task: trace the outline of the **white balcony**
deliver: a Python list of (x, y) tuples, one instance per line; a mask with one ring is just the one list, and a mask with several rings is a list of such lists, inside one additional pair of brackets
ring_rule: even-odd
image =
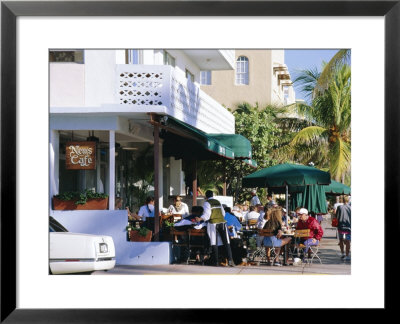
[(231, 50), (199, 49), (187, 49), (182, 51), (194, 62), (198, 65), (201, 70), (231, 70), (235, 68), (235, 50)]
[(151, 112), (163, 113), (174, 117), (207, 133), (234, 133), (235, 129), (234, 122), (234, 116), (229, 112), (220, 104), (201, 90), (199, 87), (178, 73), (171, 66), (157, 65), (116, 65), (116, 100), (120, 106), (124, 111)]

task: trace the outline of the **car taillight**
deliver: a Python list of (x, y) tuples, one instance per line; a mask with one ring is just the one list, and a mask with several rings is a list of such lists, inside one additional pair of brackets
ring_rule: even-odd
[(108, 251), (108, 245), (105, 243), (100, 243), (99, 246), (100, 253), (107, 253)]

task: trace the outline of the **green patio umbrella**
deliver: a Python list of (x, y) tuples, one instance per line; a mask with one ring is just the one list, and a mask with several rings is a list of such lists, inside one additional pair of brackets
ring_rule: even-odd
[[(289, 204), (288, 199), (289, 191), (289, 187), (317, 185), (329, 185), (331, 181), (330, 174), (313, 167), (303, 165), (291, 164), (286, 163), (262, 169), (251, 174), (243, 178), (242, 183), (243, 187), (261, 187), (271, 189), (278, 188), (285, 188), (286, 198), (286, 208), (289, 212)], [(307, 189), (311, 193), (303, 192), (308, 199), (314, 199), (316, 192), (313, 196), (314, 189)], [(318, 197), (325, 202), (325, 194), (321, 198), (321, 193), (319, 192)]]
[(343, 184), (334, 180), (331, 180), (331, 184), (330, 184), (327, 186), (325, 186), (325, 191), (326, 195), (350, 195), (351, 193), (351, 189), (350, 187)]
[(244, 187), (266, 187), (271, 188), (275, 187), (298, 186), (311, 185), (316, 184), (327, 185), (331, 183), (330, 174), (313, 167), (302, 165), (286, 163), (262, 169), (251, 174), (243, 178), (243, 182), (242, 183)]
[(294, 192), (289, 192), (291, 197), (290, 202), (290, 206), (291, 210), (293, 210), (300, 206), (305, 208), (310, 211), (317, 213), (327, 214), (326, 196), (325, 189), (328, 186), (322, 185), (310, 185), (308, 186), (302, 186), (300, 191)]

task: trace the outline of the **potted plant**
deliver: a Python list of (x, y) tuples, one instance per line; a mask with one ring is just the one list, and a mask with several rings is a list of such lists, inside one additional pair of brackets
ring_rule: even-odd
[(148, 229), (145, 227), (138, 228), (130, 226), (127, 226), (126, 230), (127, 229), (129, 233), (129, 237), (131, 242), (150, 242), (152, 237), (152, 231)]
[(172, 241), (173, 237), (172, 232), (173, 227), (174, 229), (174, 223), (173, 221), (165, 220), (163, 223), (162, 231), (162, 235), (163, 241)]
[(81, 192), (74, 192), (70, 191), (58, 194), (53, 196), (53, 209), (56, 210), (106, 210), (108, 206), (108, 195), (103, 193), (97, 193), (91, 190), (86, 189), (85, 191)]

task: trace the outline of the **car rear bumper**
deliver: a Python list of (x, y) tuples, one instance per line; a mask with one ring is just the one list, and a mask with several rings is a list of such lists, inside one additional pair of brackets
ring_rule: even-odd
[(115, 258), (108, 258), (102, 259), (97, 260), (93, 259), (69, 260), (70, 261), (62, 260), (50, 260), (49, 265), (50, 263), (50, 269), (52, 274), (63, 274), (85, 272), (89, 272), (101, 270), (109, 270), (115, 267), (116, 262)]

